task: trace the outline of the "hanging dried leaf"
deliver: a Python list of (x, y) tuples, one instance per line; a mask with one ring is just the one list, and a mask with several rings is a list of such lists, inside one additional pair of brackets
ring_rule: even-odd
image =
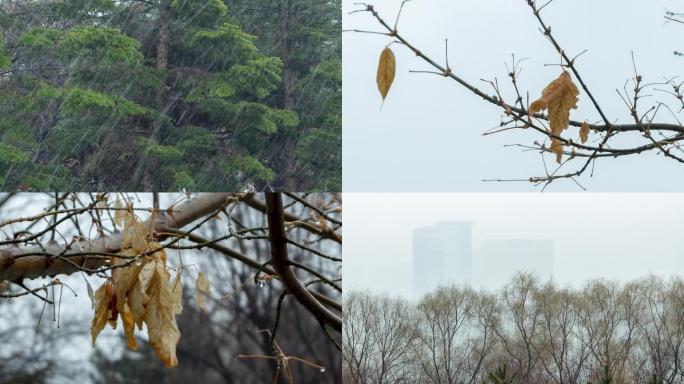
[(170, 280), (170, 276), (166, 269), (165, 263), (160, 260), (155, 260), (149, 264), (155, 264), (155, 270), (151, 280), (149, 288), (147, 292), (149, 299), (146, 305), (145, 322), (147, 325), (150, 345), (167, 368), (174, 367), (178, 365), (176, 354), (176, 347), (180, 337), (180, 332), (177, 326), (174, 312), (173, 297), (171, 290)]
[(588, 141), (588, 136), (590, 131), (590, 127), (588, 123), (584, 122), (583, 122), (580, 128), (580, 139), (582, 144), (586, 143), (587, 139)]
[(124, 225), (124, 232), (122, 244), (122, 249), (132, 248), (135, 252), (137, 254), (143, 253), (148, 248), (146, 239), (147, 235), (146, 229), (143, 223), (134, 215), (129, 212), (125, 212)]
[[(563, 130), (567, 129), (569, 122), (569, 116), (570, 110), (577, 107), (579, 91), (568, 72), (564, 71), (561, 75), (546, 86), (542, 92), (541, 98), (533, 102), (530, 106), (528, 112), (530, 116), (545, 109), (548, 109), (551, 133), (556, 136), (560, 136)], [(563, 151), (563, 142), (553, 137), (550, 149), (555, 154), (557, 162), (561, 162)]]
[(205, 313), (207, 312), (206, 305), (204, 299), (209, 296), (210, 284), (206, 276), (203, 272), (199, 272), (198, 277), (196, 281), (196, 285), (195, 296), (196, 302), (200, 309)]
[(172, 294), (173, 298), (173, 303), (174, 313), (177, 315), (182, 313), (183, 306), (182, 305), (182, 288), (181, 277), (183, 268), (178, 270), (178, 271), (171, 285)]
[(111, 283), (107, 282), (96, 290), (95, 295), (95, 314), (92, 321), (91, 330), (93, 348), (95, 346), (96, 338), (103, 329), (112, 316), (111, 308), (112, 308), (111, 302), (114, 294), (114, 290)]
[[(148, 299), (144, 289), (140, 278), (139, 278), (129, 292), (127, 302), (132, 314), (136, 325), (138, 326), (139, 330), (142, 330), (142, 327), (145, 315), (145, 304)], [(155, 267), (151, 264), (147, 264), (143, 269), (149, 265), (151, 268)]]
[(110, 316), (107, 322), (111, 327), (112, 329), (116, 329), (118, 324), (118, 316), (119, 312), (116, 308), (116, 305), (117, 299), (115, 291), (114, 293), (110, 302), (109, 301), (109, 306)]
[[(141, 331), (144, 320), (146, 311), (145, 305), (149, 299), (147, 292), (150, 286), (151, 281), (156, 269), (156, 263), (148, 261), (153, 260), (162, 260), (165, 262), (165, 256), (160, 256), (165, 252), (162, 250), (150, 256), (150, 258), (142, 267), (135, 283), (128, 292), (127, 301), (133, 315), (136, 324)], [(158, 247), (158, 244), (153, 245)]]
[(377, 71), (377, 75), (376, 79), (378, 88), (384, 101), (395, 78), (396, 64), (395, 55), (389, 47), (386, 47), (381, 54)]
[[(134, 333), (136, 324), (142, 331), (142, 323), (147, 324), (150, 345), (167, 368), (177, 366), (176, 348), (180, 335), (175, 318), (182, 308), (181, 302), (182, 296), (179, 271), (172, 284), (166, 266), (167, 259), (164, 249), (142, 258), (138, 259), (132, 263), (126, 258), (113, 258), (111, 265), (118, 268), (112, 268), (112, 283), (107, 282), (95, 292), (95, 312), (92, 328), (93, 346), (97, 336), (108, 322), (112, 327), (116, 328), (119, 312), (121, 316), (128, 347), (134, 350), (138, 349)], [(140, 254), (135, 249), (130, 248), (120, 251), (119, 256), (135, 256)], [(128, 232), (129, 246), (135, 244), (136, 232)], [(127, 219), (126, 229), (133, 228), (135, 219), (131, 214)], [(151, 242), (149, 246), (154, 250), (162, 246), (158, 243)]]
[[(112, 281), (116, 291), (117, 301), (116, 308), (118, 312), (123, 313), (123, 309), (128, 297), (128, 293), (137, 280), (143, 265), (140, 259), (141, 263), (134, 262), (126, 267), (112, 269)], [(113, 266), (123, 265), (130, 262), (130, 259), (114, 257), (112, 263)], [(138, 254), (132, 249), (126, 249), (118, 253), (119, 255), (127, 257), (134, 257)]]
[(121, 311), (121, 315), (128, 348), (132, 350), (137, 350), (137, 343), (134, 335), (135, 325), (135, 320), (133, 315), (127, 303), (123, 307), (123, 311)]

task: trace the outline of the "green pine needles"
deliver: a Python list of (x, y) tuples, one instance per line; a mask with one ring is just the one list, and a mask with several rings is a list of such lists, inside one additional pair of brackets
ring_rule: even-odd
[[(28, 12), (0, 11), (0, 171), (0, 185), (5, 190), (200, 190), (205, 191), (255, 189), (325, 190), (341, 188), (341, 94), (340, 1), (230, 1), (213, 0), (95, 1), (52, 2), (46, 1), (21, 1)], [(298, 13), (304, 10), (312, 15), (307, 20)]]

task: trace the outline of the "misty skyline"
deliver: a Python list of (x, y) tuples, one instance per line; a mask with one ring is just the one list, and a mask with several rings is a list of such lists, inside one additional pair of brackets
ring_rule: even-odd
[(413, 249), (412, 256), (413, 260), (412, 287), (414, 297), (419, 297), (433, 289), (438, 285), (446, 283), (471, 284), (473, 280), (472, 249), (472, 222), (440, 222), (433, 225), (418, 228), (413, 231)]
[(551, 281), (553, 277), (553, 241), (546, 239), (530, 239), (526, 238), (510, 239), (484, 239), (479, 245), (472, 242), (472, 226), (477, 223), (467, 222), (455, 222), (440, 222), (430, 226), (418, 228), (413, 231), (412, 274), (412, 298), (419, 298), (441, 285), (454, 284), (486, 289), (497, 289), (508, 283), (518, 272), (534, 274), (541, 282)]
[(684, 223), (683, 194), (514, 194), (381, 193), (375, 194), (345, 193), (345, 218), (347, 225), (345, 232), (344, 261), (344, 289), (359, 288), (386, 292), (410, 297), (412, 286), (412, 234), (415, 229), (446, 221), (466, 221), (474, 223), (472, 236), (474, 264), (480, 263), (481, 246), (487, 239), (544, 239), (553, 242), (553, 280), (560, 285), (580, 286), (589, 280), (604, 278), (625, 281), (653, 274), (668, 278), (674, 275), (684, 275), (684, 245), (681, 240)]

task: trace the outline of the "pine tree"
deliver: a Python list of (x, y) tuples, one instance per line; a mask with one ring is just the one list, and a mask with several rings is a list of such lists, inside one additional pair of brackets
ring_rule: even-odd
[[(262, 189), (268, 186), (316, 189), (339, 187), (340, 169), (339, 154), (340, 77), (339, 54), (322, 53), (300, 64), (290, 55), (281, 55), (274, 47), (290, 39), (286, 36), (277, 42), (278, 33), (264, 25), (262, 30), (245, 31), (240, 25), (251, 21), (240, 17), (239, 3), (232, 12), (223, 1), (175, 0), (137, 1), (82, 0), (65, 2), (44, 0), (22, 2), (21, 12), (9, 5), (0, 5), (0, 31), (4, 33), (4, 47), (0, 54), (0, 78), (0, 184), (6, 190), (21, 187), (35, 190), (70, 189), (144, 190), (237, 190), (252, 186)], [(299, 23), (299, 29), (317, 28), (318, 18)], [(291, 37), (305, 48), (314, 43)], [(339, 24), (328, 34), (339, 39)], [(268, 5), (279, 3), (266, 0), (254, 3)], [(317, 87), (318, 92), (296, 90)]]
[(257, 2), (241, 0), (231, 2), (237, 18), (248, 31), (261, 37), (257, 42), (258, 47), (268, 54), (280, 57), (284, 65), (282, 81), (272, 100), (280, 108), (294, 109), (301, 115), (301, 125), (288, 129), (280, 130), (277, 140), (288, 150), (280, 152), (273, 152), (270, 163), (279, 170), (276, 185), (288, 189), (305, 184), (309, 189), (328, 190), (339, 190), (341, 186), (341, 61), (341, 0), (264, 0)]

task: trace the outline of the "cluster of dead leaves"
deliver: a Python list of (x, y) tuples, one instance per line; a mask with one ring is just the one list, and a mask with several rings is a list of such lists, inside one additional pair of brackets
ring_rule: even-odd
[[(112, 268), (111, 280), (104, 283), (94, 294), (94, 314), (91, 330), (93, 347), (99, 334), (109, 323), (115, 330), (120, 314), (128, 347), (133, 350), (138, 350), (134, 333), (136, 325), (141, 331), (144, 323), (147, 327), (150, 345), (166, 367), (174, 367), (178, 365), (176, 348), (181, 335), (176, 322), (176, 316), (182, 312), (182, 288), (181, 281), (182, 267), (178, 271), (172, 281), (167, 266), (167, 255), (160, 244), (149, 239), (149, 232), (139, 220), (130, 212), (124, 211), (124, 216), (115, 218), (124, 222), (124, 237), (119, 257), (112, 257), (109, 264)], [(197, 290), (198, 304), (205, 311), (204, 298), (209, 292), (209, 283), (204, 274), (200, 273)]]
[[(576, 85), (574, 84), (570, 75), (566, 70), (561, 75), (546, 86), (542, 92), (542, 97), (530, 104), (528, 114), (531, 116), (536, 113), (544, 110), (548, 110), (548, 116), (552, 135), (559, 137), (564, 130), (568, 128), (570, 110), (577, 108), (578, 97), (580, 93)], [(552, 137), (551, 152), (555, 153), (557, 162), (561, 163), (564, 147), (563, 142), (556, 137)], [(587, 141), (590, 128), (586, 122), (580, 127), (580, 139), (583, 144)]]

